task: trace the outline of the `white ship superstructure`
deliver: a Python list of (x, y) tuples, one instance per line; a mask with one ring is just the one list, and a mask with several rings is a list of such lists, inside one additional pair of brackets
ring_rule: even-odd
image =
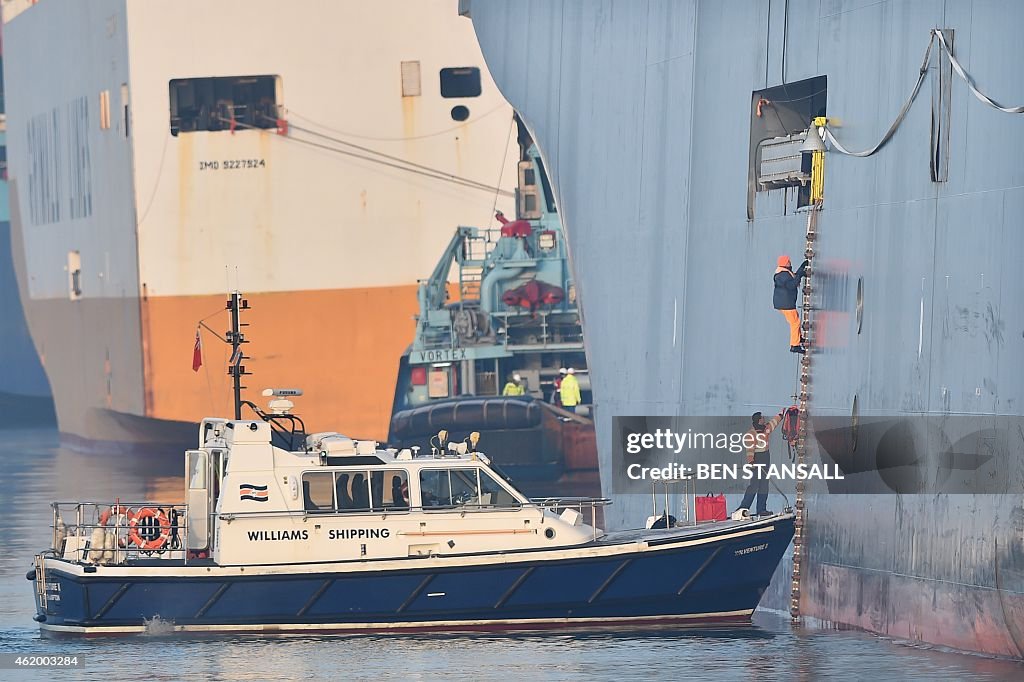
[[(456, 2), (185, 2), (10, 0), (2, 3), (4, 27), (14, 261), (32, 335), (51, 381), (62, 433), (89, 441), (136, 441), (143, 424), (149, 438), (176, 438), (178, 425), (224, 409), (228, 347), (215, 339), (225, 328), (224, 292), (240, 285), (257, 301), (252, 338), (262, 350), (244, 363), (269, 385), (286, 374), (316, 396), (317, 411), (306, 416), (311, 426), (328, 417), (353, 434), (385, 437), (398, 361), (414, 325), (416, 278), (431, 267), (454, 225), (488, 218), (495, 206), (511, 213), (516, 159), (511, 111), (487, 73), (470, 23), (458, 16)], [(193, 373), (190, 363), (198, 322), (203, 318), (203, 366)], [(161, 435), (152, 418), (169, 427)]]

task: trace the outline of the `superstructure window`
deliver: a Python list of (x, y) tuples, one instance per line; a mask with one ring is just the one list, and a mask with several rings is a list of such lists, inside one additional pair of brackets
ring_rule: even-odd
[(370, 511), (370, 492), (369, 488), (370, 478), (367, 472), (361, 470), (356, 472), (344, 472), (336, 474), (335, 487), (337, 498), (337, 506), (339, 512)]
[(424, 470), (420, 472), (420, 484), (423, 509), (464, 507), (518, 507), (520, 503), (513, 495), (485, 471), (477, 468), (452, 468), (454, 469)]
[(280, 104), (280, 78), (276, 76), (245, 76), (178, 79), (169, 81), (170, 113), (170, 127), (172, 135), (201, 131), (237, 131), (249, 129), (277, 128)]
[(482, 506), (505, 507), (516, 507), (520, 506), (520, 502), (506, 489), (484, 470), (479, 470), (480, 494), (480, 503)]
[(407, 473), (403, 470), (389, 470), (385, 471), (373, 471), (371, 477), (371, 490), (372, 506), (374, 511), (404, 511), (409, 509), (408, 494), (408, 480)]
[(303, 475), (302, 483), (304, 502), (304, 509), (309, 512), (333, 512), (335, 508), (334, 501), (334, 482), (332, 473), (327, 472), (323, 473), (307, 473)]
[(461, 98), (478, 97), (481, 93), (480, 69), (476, 67), (441, 68), (440, 74), (441, 94), (443, 98)]

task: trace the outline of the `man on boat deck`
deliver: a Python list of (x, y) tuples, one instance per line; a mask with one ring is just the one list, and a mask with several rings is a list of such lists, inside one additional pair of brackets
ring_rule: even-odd
[(792, 270), (792, 264), (789, 256), (783, 255), (777, 259), (777, 266), (774, 276), (774, 295), (773, 300), (774, 306), (786, 319), (790, 327), (790, 351), (796, 353), (805, 353), (802, 336), (800, 330), (800, 319), (796, 307), (796, 300), (800, 282), (805, 275), (808, 261), (804, 261), (795, 274)]
[[(755, 516), (765, 516), (773, 514), (767, 509), (768, 487), (768, 480), (765, 476), (763, 469), (767, 467), (770, 462), (770, 454), (768, 446), (769, 436), (782, 420), (784, 412), (780, 413), (766, 423), (761, 412), (755, 412), (752, 416), (752, 427), (747, 433), (754, 438), (744, 438), (755, 445), (747, 448), (747, 464), (764, 465), (755, 471), (756, 475), (749, 484), (739, 508), (749, 510), (756, 494), (757, 500), (757, 511)], [(763, 450), (757, 443), (757, 434), (763, 434)]]
[(502, 394), (504, 396), (520, 396), (525, 395), (525, 387), (523, 386), (522, 377), (516, 372), (509, 380), (504, 387)]

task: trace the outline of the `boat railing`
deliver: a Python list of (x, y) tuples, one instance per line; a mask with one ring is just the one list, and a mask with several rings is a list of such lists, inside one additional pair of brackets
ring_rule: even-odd
[(89, 565), (120, 565), (131, 559), (160, 559), (187, 562), (187, 504), (126, 502), (118, 500), (114, 502), (52, 502), (52, 540), (49, 554), (77, 563)]
[(577, 512), (585, 519), (589, 519), (589, 524), (593, 529), (594, 539), (598, 538), (598, 526), (603, 524), (603, 508), (612, 504), (612, 500), (608, 498), (576, 497), (547, 497), (545, 498), (531, 498), (529, 502), (543, 509), (561, 515), (566, 510), (572, 510)]
[(228, 521), (250, 517), (270, 518), (275, 517), (295, 517), (326, 516), (342, 518), (357, 517), (383, 517), (416, 513), (434, 514), (449, 513), (472, 514), (516, 511), (524, 509), (524, 504), (507, 505), (461, 503), (459, 504), (442, 504), (423, 506), (392, 506), (368, 509), (339, 509), (335, 508), (315, 509), (286, 509), (265, 511), (225, 512), (213, 515), (218, 519)]

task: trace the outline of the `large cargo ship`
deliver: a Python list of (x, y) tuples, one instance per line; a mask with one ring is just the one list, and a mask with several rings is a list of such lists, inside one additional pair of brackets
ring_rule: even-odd
[[(22, 427), (31, 424), (53, 423), (53, 409), (48, 383), (27, 327), (18, 293), (10, 247), (10, 220), (7, 183), (6, 124), (3, 102), (2, 76), (0, 79), (0, 355), (3, 359), (3, 370), (0, 374), (0, 409), (8, 417), (7, 424)], [(0, 62), (2, 62), (2, 37), (0, 37)]]
[[(243, 362), (263, 386), (284, 382), (302, 387), (311, 398), (307, 425), (335, 423), (356, 437), (386, 438), (399, 357), (413, 331), (417, 278), (429, 271), (455, 225), (489, 217), (495, 208), (512, 213), (517, 160), (511, 111), (484, 67), (471, 24), (459, 18), (454, 0), (359, 3), (239, 1), (154, 3), (132, 0), (4, 0), (3, 11), (13, 259), (32, 340), (46, 367), (64, 440), (82, 445), (162, 443), (177, 452), (202, 415), (226, 410), (228, 346), (216, 340), (226, 330), (225, 292), (240, 286), (253, 298), (253, 357)], [(201, 328), (202, 365), (194, 372), (190, 361)]]
[[(542, 149), (566, 230), (582, 311), (593, 384), (602, 484), (613, 494), (613, 415), (735, 415), (785, 407), (796, 392), (811, 414), (844, 418), (854, 426), (867, 416), (1020, 417), (1024, 403), (1024, 277), (1021, 272), (1024, 243), (1017, 233), (1024, 211), (1024, 119), (991, 100), (1022, 104), (1024, 87), (1018, 66), (1024, 5), (1018, 2), (845, 0), (511, 2), (463, 0), (459, 10), (472, 20), (491, 73)], [(1018, 658), (1024, 651), (1024, 505), (1021, 443), (995, 453), (1015, 495), (814, 495), (807, 497), (796, 596), (800, 614), (905, 639)], [(778, 254), (790, 254), (799, 263), (808, 245), (807, 210), (815, 210), (810, 390), (796, 389), (801, 355), (789, 353), (788, 328), (772, 306), (771, 279)], [(834, 135), (824, 167), (824, 202), (816, 204), (800, 151), (817, 117), (825, 117)], [(650, 500), (621, 494), (606, 516), (613, 527)], [(869, 152), (890, 130), (892, 138), (875, 153), (849, 157), (838, 150)], [(911, 91), (920, 95), (900, 115)]]

